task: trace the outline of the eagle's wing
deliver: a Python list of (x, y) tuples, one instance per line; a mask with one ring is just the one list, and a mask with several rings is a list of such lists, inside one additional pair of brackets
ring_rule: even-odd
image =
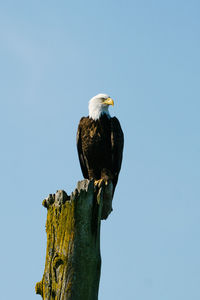
[(77, 149), (80, 163), (82, 172), (84, 177), (85, 178), (89, 178), (88, 173), (86, 161), (84, 157), (84, 155), (82, 147), (82, 141), (81, 134), (82, 126), (82, 122), (84, 118), (84, 117), (80, 120), (77, 132), (76, 141), (77, 145)]
[(118, 177), (121, 167), (123, 152), (124, 141), (124, 137), (123, 132), (121, 128), (120, 123), (116, 117), (113, 117), (111, 120), (111, 136), (112, 154), (112, 165), (114, 173), (113, 183), (115, 188), (117, 183)]

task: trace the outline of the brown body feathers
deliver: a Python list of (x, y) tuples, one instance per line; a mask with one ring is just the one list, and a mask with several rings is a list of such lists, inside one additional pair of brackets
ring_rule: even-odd
[(122, 161), (124, 139), (122, 130), (119, 122), (116, 117), (111, 118), (104, 114), (97, 120), (94, 120), (88, 117), (83, 117), (80, 121), (78, 128), (77, 135), (77, 148), (81, 167), (84, 178), (97, 180), (101, 179), (108, 180), (112, 179), (114, 190), (117, 183)]

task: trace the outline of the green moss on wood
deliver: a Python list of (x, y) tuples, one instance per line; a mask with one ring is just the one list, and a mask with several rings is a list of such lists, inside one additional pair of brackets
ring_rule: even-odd
[(43, 201), (43, 205), (48, 209), (47, 214), (46, 228), (47, 238), (47, 244), (45, 268), (42, 280), (36, 284), (36, 293), (41, 295), (43, 299), (82, 300), (98, 300), (98, 288), (99, 284), (101, 263), (100, 248), (100, 224), (102, 216), (102, 211), (104, 186), (95, 192), (93, 181), (84, 180), (78, 183), (78, 187), (70, 197), (63, 191), (58, 191), (55, 195), (51, 195)]

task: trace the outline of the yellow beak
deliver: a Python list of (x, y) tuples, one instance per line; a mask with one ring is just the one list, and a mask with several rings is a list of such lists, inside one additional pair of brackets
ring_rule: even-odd
[(103, 103), (105, 104), (114, 106), (114, 103), (113, 99), (109, 98), (107, 98)]

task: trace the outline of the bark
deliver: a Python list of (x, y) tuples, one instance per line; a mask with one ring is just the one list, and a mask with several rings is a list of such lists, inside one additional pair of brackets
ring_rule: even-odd
[(77, 183), (77, 187), (70, 197), (62, 190), (56, 192), (56, 194), (51, 195), (43, 201), (43, 206), (47, 207), (47, 219), (46, 224), (47, 244), (45, 268), (42, 280), (35, 285), (36, 293), (41, 295), (43, 299), (48, 300), (54, 299), (69, 300), (97, 300), (100, 276), (101, 263), (100, 246), (100, 231), (101, 219), (106, 219), (112, 210), (112, 191), (113, 187), (111, 181), (106, 187), (103, 183), (100, 188), (95, 187), (93, 181), (85, 180)]

